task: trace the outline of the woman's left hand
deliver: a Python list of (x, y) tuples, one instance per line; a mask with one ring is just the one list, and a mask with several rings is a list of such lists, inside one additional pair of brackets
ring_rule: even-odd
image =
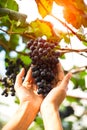
[(20, 103), (27, 102), (31, 103), (32, 104), (38, 109), (40, 108), (41, 103), (43, 99), (42, 95), (38, 95), (37, 92), (37, 87), (34, 83), (34, 79), (32, 77), (32, 72), (31, 68), (29, 69), (24, 80), (23, 82), (23, 80), (25, 72), (25, 70), (23, 67), (18, 75), (17, 74), (15, 85), (15, 89), (18, 97), (20, 101)]

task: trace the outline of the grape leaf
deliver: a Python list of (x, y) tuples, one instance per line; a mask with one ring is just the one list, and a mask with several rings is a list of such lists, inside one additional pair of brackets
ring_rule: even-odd
[(69, 1), (63, 0), (54, 0), (57, 4), (63, 6), (64, 8), (63, 12), (65, 20), (70, 24), (72, 25), (77, 29), (81, 27), (82, 24), (84, 27), (87, 27), (87, 7), (84, 1), (85, 0), (78, 0), (80, 1), (76, 0), (72, 1), (74, 0), (67, 0)]
[(72, 24), (76, 29), (77, 27), (77, 29), (81, 27), (82, 21), (81, 22), (82, 18), (81, 16), (78, 11), (77, 13), (74, 9), (73, 12), (71, 12), (73, 11), (68, 8), (66, 8), (63, 10), (64, 16), (64, 17), (68, 23)]
[(53, 29), (53, 27), (51, 23), (46, 21), (40, 20), (38, 20), (38, 19), (30, 23), (31, 30), (32, 34), (33, 32), (36, 37), (43, 36), (43, 35), (47, 36), (48, 40), (50, 38), (51, 40), (52, 37), (56, 37), (56, 39), (60, 38), (57, 36), (56, 35)]
[(51, 10), (52, 10), (53, 0), (36, 0), (36, 3), (38, 7), (38, 10), (41, 16), (44, 17), (49, 14), (50, 14)]
[(8, 16), (8, 15), (1, 17), (0, 22), (0, 27), (5, 26), (8, 28), (10, 28), (10, 24), (11, 26), (10, 21), (10, 20)]
[(0, 0), (0, 7), (4, 8), (8, 8), (12, 10), (18, 11), (18, 5), (15, 0), (2, 0), (4, 1)]
[(31, 58), (30, 60), (29, 56), (25, 56), (21, 55), (22, 56), (19, 55), (24, 64), (29, 65), (31, 62)]
[(9, 45), (10, 49), (14, 50), (18, 44), (19, 42), (19, 35), (15, 34), (13, 34), (10, 36)]
[(56, 4), (61, 5), (59, 6), (63, 6), (67, 4), (67, 1), (65, 0), (54, 0)]

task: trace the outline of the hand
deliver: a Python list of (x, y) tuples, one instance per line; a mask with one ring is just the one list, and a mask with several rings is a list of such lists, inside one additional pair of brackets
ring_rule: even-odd
[(35, 107), (35, 108), (39, 109), (42, 101), (43, 99), (44, 98), (40, 95), (38, 95), (36, 91), (37, 91), (37, 86), (34, 84), (32, 76), (32, 71), (30, 67), (29, 72), (28, 70), (27, 74), (23, 82), (22, 81), (22, 80), (24, 76), (25, 72), (24, 68), (22, 68), (22, 69), (18, 75), (17, 74), (15, 85), (15, 89), (18, 97), (20, 101), (20, 103), (28, 102), (34, 105)]
[(56, 85), (49, 93), (43, 101), (41, 105), (41, 111), (44, 111), (44, 108), (48, 107), (47, 106), (51, 107), (52, 106), (56, 108), (57, 109), (58, 109), (60, 105), (66, 96), (66, 93), (68, 88), (67, 88), (69, 80), (70, 80), (72, 74), (70, 73), (68, 73), (65, 77), (64, 74), (61, 64), (60, 63), (57, 65), (58, 77), (57, 75), (58, 83)]

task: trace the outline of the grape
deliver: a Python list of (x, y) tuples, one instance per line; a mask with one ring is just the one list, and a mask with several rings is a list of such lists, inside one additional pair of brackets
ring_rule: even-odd
[(32, 77), (34, 78), (38, 76), (39, 76), (39, 71), (38, 70), (33, 72), (32, 73)]
[(43, 89), (41, 88), (40, 87), (37, 91), (38, 94), (42, 94), (43, 93)]
[(41, 72), (41, 76), (44, 77), (46, 76), (46, 72), (44, 70)]
[(39, 52), (40, 54), (43, 50), (43, 48), (39, 48)]
[(44, 86), (45, 85), (41, 83), (43, 82), (37, 82), (37, 86), (40, 88), (43, 88)]
[(44, 45), (45, 48), (49, 47), (49, 43), (47, 42), (45, 42)]
[(43, 47), (43, 42), (38, 42), (38, 48)]
[(15, 96), (15, 92), (13, 91), (12, 90), (11, 96)]
[(33, 52), (32, 56), (38, 55), (38, 49), (34, 49)]
[(36, 83), (41, 81), (41, 78), (40, 77), (36, 77), (35, 80)]
[(27, 45), (28, 48), (32, 45), (33, 41), (33, 39), (30, 39), (27, 44), (28, 46)]
[(32, 66), (32, 70), (33, 72), (37, 70), (39, 67), (37, 66)]
[(33, 46), (34, 45), (30, 46), (30, 50), (32, 50), (32, 51), (36, 48)]

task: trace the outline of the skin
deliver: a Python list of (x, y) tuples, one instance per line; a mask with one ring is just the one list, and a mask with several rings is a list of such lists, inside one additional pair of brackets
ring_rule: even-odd
[[(17, 76), (15, 84), (15, 87), (16, 93), (20, 101), (20, 105), (17, 112), (15, 114), (9, 122), (4, 126), (2, 130), (27, 130), (27, 129), (33, 121), (35, 118), (38, 112), (40, 111), (43, 119), (45, 130), (49, 130), (53, 129), (58, 130), (62, 130), (62, 126), (58, 111), (60, 105), (63, 101), (66, 96), (67, 87), (69, 80), (71, 77), (71, 73), (69, 73), (65, 76), (64, 77), (64, 73), (60, 63), (59, 62), (57, 66), (58, 72), (59, 72), (57, 76), (58, 80), (58, 81), (55, 87), (50, 91), (48, 95), (47, 95), (44, 99), (42, 95), (38, 95), (37, 92), (37, 87), (34, 83), (34, 79), (32, 77), (32, 72), (31, 67), (27, 73), (26, 77), (25, 77), (24, 81), (22, 80), (24, 76), (25, 72), (24, 67)], [(51, 127), (50, 125), (51, 123)], [(51, 116), (52, 115), (54, 116)], [(54, 125), (55, 124), (57, 125)]]
[[(58, 110), (61, 104), (65, 98), (66, 96), (67, 88), (68, 90), (67, 86), (69, 82), (69, 78), (70, 79), (72, 74), (70, 73), (68, 73), (65, 77), (62, 69), (62, 68), (60, 64), (58, 64), (59, 73), (58, 77), (59, 81), (57, 84), (50, 92), (43, 101), (40, 108), (41, 114), (42, 116), (45, 129), (46, 130), (63, 130), (63, 128), (61, 122), (60, 116)], [(63, 79), (62, 81), (59, 79)]]

